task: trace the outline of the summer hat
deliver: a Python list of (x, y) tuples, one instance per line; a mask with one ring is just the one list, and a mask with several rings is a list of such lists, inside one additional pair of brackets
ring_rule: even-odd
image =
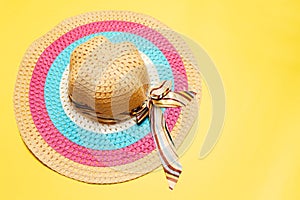
[(174, 186), (182, 170), (181, 164), (178, 159), (177, 151), (189, 133), (198, 115), (198, 109), (201, 97), (201, 78), (199, 68), (188, 46), (180, 36), (169, 28), (154, 18), (141, 14), (125, 11), (98, 11), (84, 14), (70, 18), (62, 22), (32, 44), (26, 52), (20, 66), (14, 92), (14, 105), (16, 118), (21, 136), (28, 148), (40, 161), (53, 170), (63, 175), (83, 182), (103, 184), (118, 183), (134, 179), (148, 173), (162, 165), (171, 190)]

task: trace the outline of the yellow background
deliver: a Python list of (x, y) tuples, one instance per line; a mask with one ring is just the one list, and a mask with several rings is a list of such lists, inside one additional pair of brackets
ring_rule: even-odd
[[(1, 154), (0, 175), (0, 199), (144, 199), (232, 199), (255, 200), (300, 199), (300, 143), (299, 128), (300, 96), (299, 92), (300, 40), (300, 1), (279, 1), (275, 0), (257, 1), (248, 1), (182, 0), (178, 1), (154, 0), (149, 1), (135, 0), (95, 0), (91, 1), (61, 0), (43, 1), (1, 0), (0, 58), (1, 82), (0, 113), (0, 150)], [(155, 172), (133, 181), (127, 183), (112, 185), (89, 185), (66, 178), (46, 168), (28, 152), (19, 135), (14, 117), (12, 99), (15, 80), (20, 62), (25, 51), (33, 41), (44, 34), (65, 18), (90, 11), (108, 9), (129, 10), (148, 14), (160, 20), (175, 30), (192, 38), (204, 48), (215, 62), (223, 79), (227, 97), (226, 120), (222, 136), (212, 153), (204, 160), (198, 160), (200, 148), (209, 125), (211, 113), (211, 100), (205, 86), (201, 108), (201, 121), (200, 130), (192, 146), (181, 159), (184, 171), (174, 191), (169, 191), (162, 171)]]

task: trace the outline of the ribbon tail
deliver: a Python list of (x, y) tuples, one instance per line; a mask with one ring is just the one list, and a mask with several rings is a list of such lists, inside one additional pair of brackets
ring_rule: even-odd
[(166, 126), (166, 123), (162, 112), (160, 108), (155, 106), (156, 105), (151, 105), (149, 111), (149, 116), (151, 127), (152, 136), (153, 136), (156, 146), (158, 150), (159, 156), (168, 181), (169, 187), (172, 191), (177, 182), (180, 175), (182, 171), (182, 167), (178, 160), (178, 156), (174, 145), (169, 132)]

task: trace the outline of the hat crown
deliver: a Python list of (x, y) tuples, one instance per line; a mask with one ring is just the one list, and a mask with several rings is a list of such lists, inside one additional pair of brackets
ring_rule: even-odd
[(97, 36), (80, 45), (72, 52), (71, 56), (69, 72), (68, 92), (71, 99), (75, 106), (76, 110), (88, 117), (102, 122), (111, 120), (116, 121), (130, 118), (130, 112), (143, 104), (147, 97), (147, 93), (149, 86), (149, 79), (146, 67), (136, 47), (131, 42), (125, 42), (114, 44), (102, 36)]

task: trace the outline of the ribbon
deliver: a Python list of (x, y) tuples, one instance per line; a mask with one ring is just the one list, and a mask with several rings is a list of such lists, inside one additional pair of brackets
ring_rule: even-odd
[(180, 175), (182, 171), (182, 167), (178, 159), (178, 155), (177, 155), (173, 140), (167, 127), (161, 108), (167, 108), (187, 106), (185, 105), (192, 100), (196, 94), (195, 92), (189, 91), (171, 92), (171, 81), (163, 81), (162, 83), (155, 87), (150, 88), (150, 90), (148, 98), (143, 105), (143, 106), (138, 109), (138, 111), (134, 111), (130, 114), (135, 115), (137, 123), (141, 123), (148, 115), (149, 117), (152, 135), (154, 139), (159, 155), (170, 189), (172, 190), (177, 182)]

